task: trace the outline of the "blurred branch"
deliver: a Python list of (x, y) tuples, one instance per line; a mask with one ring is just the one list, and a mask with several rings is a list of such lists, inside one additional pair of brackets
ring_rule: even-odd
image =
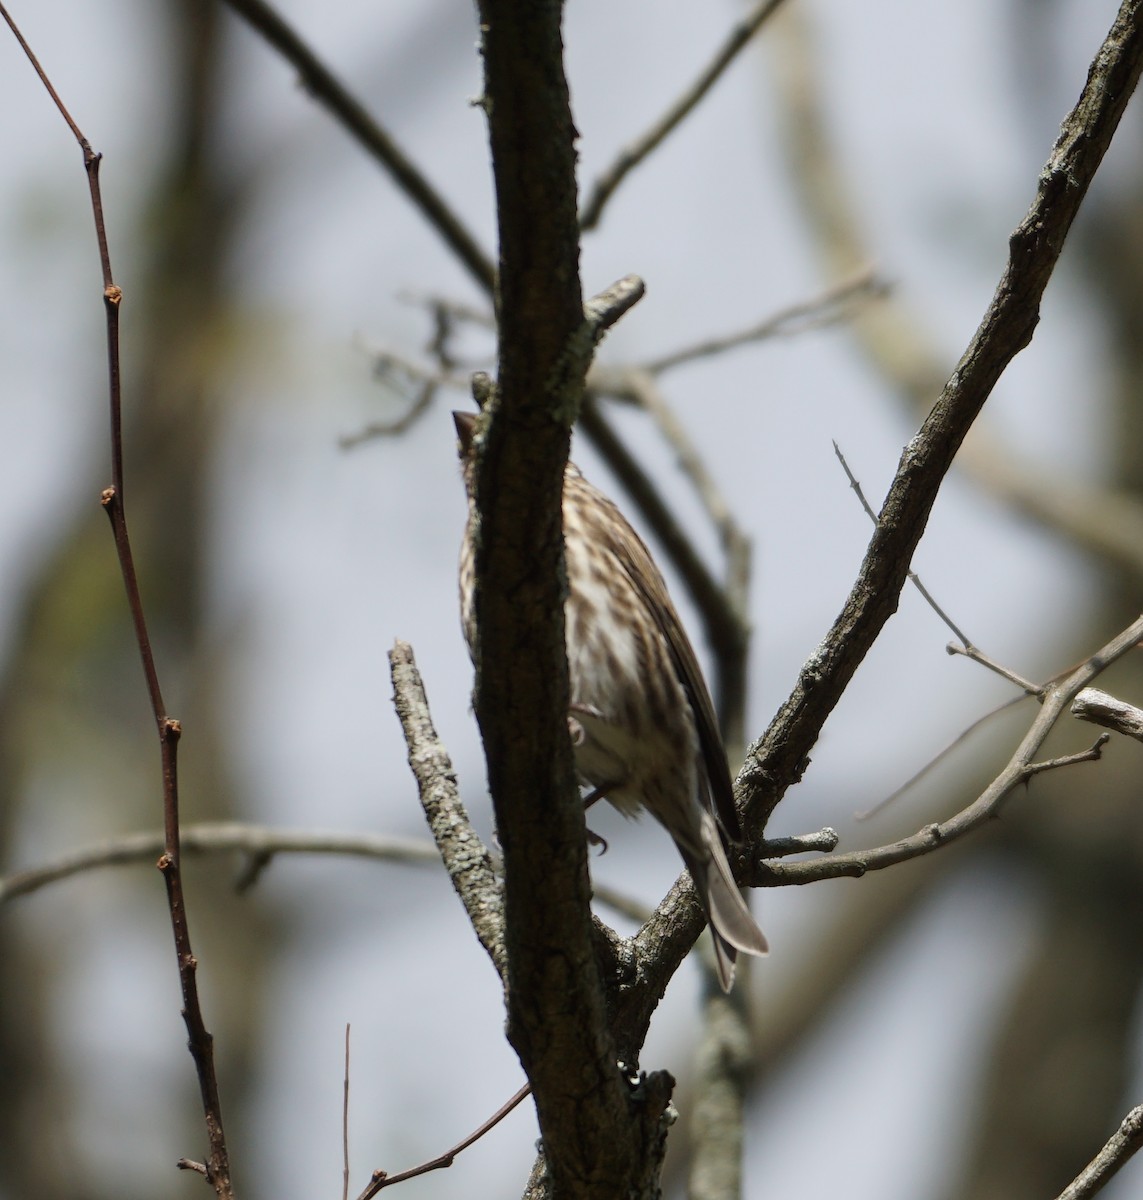
[(1139, 618), (1061, 681), (1049, 685), (1041, 699), (1042, 708), (1007, 765), (973, 803), (948, 820), (927, 825), (912, 836), (887, 845), (810, 862), (760, 864), (755, 874), (758, 883), (773, 885), (801, 884), (846, 876), (858, 877), (938, 850), (973, 831), (995, 816), (1011, 790), (1043, 771), (1097, 759), (1109, 735), (1103, 734), (1089, 750), (1040, 762), (1033, 758), (1073, 698), (1108, 666), (1143, 642), (1143, 617)]
[(409, 644), (398, 641), (389, 655), (394, 693), (394, 702), (406, 739), (410, 766), (417, 781), (421, 802), (441, 857), (477, 935), (505, 985), (507, 972), (502, 891), (489, 853), (472, 826), (460, 800), (453, 766), (432, 722), (424, 687)]
[(158, 863), (165, 882), (189, 1047), (197, 1074), (210, 1151), (203, 1172), (220, 1200), (233, 1196), (228, 1155), (213, 1054), (213, 1039), (205, 1025), (197, 989), (197, 960), (192, 949), (181, 875), (178, 794), (177, 747), (182, 732), (178, 721), (166, 713), (139, 586), (125, 508), (123, 456), (119, 313), (122, 291), (114, 280), (105, 225), (99, 175), (101, 156), (94, 151), (51, 84), (43, 68), (2, 4), (0, 11), (82, 151), (88, 183), (101, 269), (107, 337), (108, 397), (110, 416), (111, 485), (103, 490), (101, 503), (109, 518), (160, 749), (164, 822), (164, 845)]
[[(705, 970), (701, 1036), (696, 1054), (694, 1100), (690, 1117), (691, 1158), (687, 1191), (688, 1200), (737, 1200), (742, 1194), (744, 1119), (753, 1050), (749, 980), (741, 977), (735, 990), (725, 995), (713, 980), (713, 971)], [(746, 959), (737, 968), (744, 977), (754, 966)]]
[(579, 424), (637, 507), (680, 576), (702, 616), (707, 637), (717, 658), (738, 654), (742, 633), (741, 624), (722, 586), (701, 557), (689, 536), (679, 523), (659, 487), (618, 436), (603, 414), (597, 399), (589, 389), (581, 409)]
[(924, 778), (977, 731), (997, 716), (1025, 700), (1029, 694), (1040, 695), (1043, 690), (1038, 688), (1035, 692), (1009, 698), (973, 721), (963, 729), (909, 778), (892, 792), (876, 802), (870, 807), (854, 814), (856, 821), (865, 821), (881, 813)]
[(350, 1173), (349, 1112), (350, 1090), (350, 1032), (351, 1026), (347, 1022), (345, 1030), (342, 1119), (342, 1142), (343, 1174), (342, 1200), (348, 1200)]
[(1123, 1120), (1118, 1130), (1081, 1174), (1061, 1193), (1057, 1200), (1089, 1200), (1100, 1192), (1105, 1186), (1143, 1145), (1143, 1104), (1132, 1109)]
[(580, 227), (585, 233), (598, 225), (605, 205), (628, 174), (656, 149), (697, 106), (724, 73), (770, 15), (779, 7), (781, 0), (761, 0), (748, 15), (734, 27), (710, 63), (691, 86), (672, 104), (659, 120), (636, 141), (621, 151), (616, 160), (597, 180), (582, 210)]
[[(851, 180), (841, 166), (821, 103), (826, 90), (805, 9), (788, 9), (776, 25), (777, 49), (774, 60), (786, 131), (785, 142), (800, 209), (815, 237), (828, 273), (845, 276), (872, 257), (858, 218)], [(1064, 478), (1058, 465), (1041, 466), (1031, 461), (989, 424), (980, 422), (958, 457), (958, 467), (988, 494), (1090, 552), (1143, 578), (1143, 505), (1129, 490), (1097, 487), (1077, 478)], [(916, 306), (899, 297), (892, 297), (853, 324), (859, 343), (878, 371), (914, 410), (925, 414), (946, 380), (947, 362), (918, 318)], [(1124, 4), (1107, 44), (1121, 64), (1128, 67), (1134, 51), (1124, 45), (1123, 30), (1133, 37), (1138, 14), (1132, 4)], [(1076, 109), (1071, 119), (1083, 123), (1095, 114)], [(1127, 79), (1122, 100), (1131, 92), (1135, 81)], [(1104, 78), (1098, 59), (1092, 71)], [(1090, 77), (1085, 95), (1093, 96)]]
[(832, 629), (804, 667), (792, 693), (760, 740), (752, 747), (736, 785), (747, 810), (747, 827), (760, 831), (787, 788), (799, 777), (820, 729), (896, 606), (915, 548), (922, 535), (939, 488), (965, 438), (1008, 363), (1029, 343), (1039, 318), (1040, 301), (1080, 205), (1111, 140), (1143, 66), (1143, 0), (1124, 0), (1117, 19), (1094, 59), (1080, 99), (1064, 121), (1057, 141), (1037, 181), (1036, 196), (1010, 240), (1008, 262), (979, 328), (917, 434), (905, 448), (854, 587)]
[(1143, 742), (1143, 709), (1131, 705), (1097, 689), (1087, 688), (1080, 692), (1072, 703), (1071, 714), (1078, 719), (1097, 724)]
[(777, 311), (758, 323), (728, 334), (706, 339), (643, 363), (639, 369), (656, 376), (706, 357), (720, 355), (732, 350), (781, 337), (792, 337), (848, 321), (869, 300), (883, 298), (891, 294), (890, 283), (876, 274), (872, 267), (866, 266), (811, 298), (797, 302)]
[[(440, 862), (440, 853), (431, 842), (376, 835), (322, 830), (279, 829), (233, 822), (191, 824), (180, 829), (180, 843), (184, 856), (236, 853), (247, 857), (251, 863), (242, 873), (241, 883), (248, 888), (254, 873), (260, 873), (278, 854), (335, 855), (411, 864)], [(42, 866), (0, 877), (0, 905), (71, 877), (104, 868), (151, 862), (164, 850), (164, 834), (156, 831), (121, 835), (74, 852)]]
[[(235, 822), (203, 822), (180, 827), (180, 843), (184, 858), (229, 853), (243, 856), (248, 861), (234, 883), (239, 890), (247, 890), (278, 855), (308, 855), (346, 857), (414, 866), (440, 864), (443, 852), (435, 842), (375, 834), (316, 829), (287, 829)], [(107, 868), (151, 863), (163, 851), (164, 837), (161, 831), (128, 833), (73, 852), (41, 866), (0, 876), (0, 906), (75, 876)], [(779, 839), (765, 844), (767, 858), (835, 848), (838, 834), (828, 829), (816, 833)], [(640, 924), (650, 918), (652, 907), (604, 883), (593, 884), (594, 900)], [(436, 815), (430, 818), (447, 827), (457, 814), (446, 807), (441, 810), (435, 798), (429, 801)], [(432, 753), (432, 746), (418, 739), (418, 753)], [(430, 790), (430, 796), (447, 789), (447, 777), (441, 777), (441, 788)], [(487, 860), (495, 876), (495, 857), (489, 853)], [(462, 827), (459, 840), (469, 841)]]
[(297, 70), (306, 89), (369, 154), (383, 165), (398, 186), (437, 232), (485, 293), (491, 294), (495, 286), (495, 267), (466, 226), (415, 164), (400, 148), (388, 132), (376, 121), (322, 62), (301, 36), (264, 0), (223, 0)]
[[(650, 417), (673, 450), (680, 469), (689, 480), (720, 542), (725, 560), (725, 583), (720, 583), (707, 568), (689, 536), (677, 524), (660, 491), (609, 430), (596, 431), (595, 444), (613, 470), (620, 474), (628, 491), (637, 491), (641, 510), (686, 583), (701, 613), (706, 636), (714, 657), (714, 693), (724, 740), (739, 753), (746, 740), (744, 722), (747, 660), (750, 628), (747, 608), (752, 546), (750, 540), (740, 528), (712, 473), (707, 468), (692, 438), (660, 393), (650, 373), (631, 368), (621, 372), (625, 391)], [(580, 426), (594, 431), (598, 403), (589, 399), (581, 413)]]

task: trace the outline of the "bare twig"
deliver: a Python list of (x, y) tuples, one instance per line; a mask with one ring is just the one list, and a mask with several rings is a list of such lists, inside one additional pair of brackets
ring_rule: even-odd
[(905, 448), (855, 584), (837, 621), (804, 667), (793, 690), (762, 739), (751, 749), (736, 786), (747, 808), (745, 825), (760, 831), (788, 786), (797, 778), (823, 724), (895, 608), (911, 561), (940, 487), (960, 447), (1004, 370), (1031, 338), (1039, 320), (1041, 299), (1086, 192), (1100, 165), (1143, 68), (1143, 0), (1124, 0), (1113, 26), (1094, 57), (1082, 95), (1062, 124), (1061, 132), (1037, 181), (1036, 193), (1024, 218), (1010, 237), (1008, 261), (993, 298), (973, 338), (917, 434)]
[(1143, 709), (1126, 703), (1098, 689), (1088, 688), (1080, 692), (1072, 703), (1071, 712), (1078, 719), (1097, 724), (1124, 734), (1143, 742)]
[(947, 744), (923, 766), (895, 790), (869, 808), (854, 814), (856, 820), (863, 821), (871, 818), (882, 812), (936, 768), (940, 763), (975, 732), (998, 715), (1020, 703), (1027, 698), (1026, 694), (1010, 698), (976, 719)]
[(531, 1086), (526, 1084), (496, 1112), (469, 1135), (443, 1154), (405, 1171), (392, 1175), (380, 1170), (374, 1171), (370, 1182), (360, 1195), (357, 1200), (369, 1200), (386, 1187), (403, 1182), (435, 1170), (450, 1167), (457, 1156), (487, 1133), (501, 1121), (531, 1093)]
[(829, 826), (813, 833), (770, 839), (763, 841), (761, 856), (768, 859), (784, 857), (807, 852), (819, 852), (830, 853), (837, 847), (839, 840), (838, 832)]
[(398, 640), (389, 654), (396, 709), (405, 735), (410, 766), (417, 781), (421, 803), (444, 865), (480, 940), (503, 980), (506, 972), (502, 896), (491, 856), (475, 831), (460, 800), (452, 763), (433, 725), (424, 688), (410, 645)]
[(178, 801), (177, 747), (181, 732), (179, 722), (168, 715), (163, 702), (155, 660), (143, 608), (126, 517), (123, 463), (119, 320), (122, 291), (113, 278), (99, 180), (100, 155), (95, 153), (48, 79), (46, 73), (2, 4), (0, 11), (80, 147), (87, 177), (101, 266), (106, 323), (110, 422), (111, 486), (103, 490), (101, 502), (109, 517), (160, 746), (165, 837), (158, 865), (165, 882), (190, 1049), (198, 1078), (210, 1150), (205, 1173), (216, 1194), (225, 1200), (233, 1195), (219, 1093), (213, 1058), (213, 1039), (205, 1026), (197, 989), (197, 960), (192, 950), (181, 876)]
[(593, 229), (600, 221), (604, 207), (628, 173), (657, 148), (664, 140), (696, 107), (720, 78), (770, 15), (779, 7), (781, 0), (761, 0), (748, 15), (734, 27), (710, 63), (695, 81), (668, 109), (659, 120), (636, 141), (621, 151), (613, 165), (600, 176), (582, 210), (581, 227), (584, 232)]
[(1143, 617), (1139, 618), (1067, 677), (1046, 689), (1039, 714), (1006, 766), (973, 803), (948, 820), (927, 825), (912, 836), (890, 844), (810, 862), (764, 864), (756, 882), (774, 885), (802, 884), (828, 878), (857, 877), (939, 850), (980, 827), (997, 814), (1011, 790), (1043, 771), (1098, 759), (1108, 735), (1102, 735), (1092, 747), (1079, 753), (1037, 763), (1033, 758), (1072, 699), (1110, 664), (1139, 644), (1143, 634)]
[(866, 267), (829, 287), (817, 296), (790, 305), (772, 314), (762, 321), (735, 332), (704, 340), (642, 363), (641, 369), (656, 376), (701, 358), (721, 354), (737, 348), (780, 337), (791, 337), (848, 320), (860, 302), (889, 295), (890, 284), (877, 275), (872, 267)]
[(1091, 1162), (1059, 1196), (1056, 1200), (1089, 1200), (1100, 1192), (1105, 1186), (1143, 1145), (1143, 1104), (1132, 1109), (1124, 1118), (1119, 1128)]
[(1019, 687), (1028, 695), (1041, 696), (1046, 686), (1031, 682), (988, 656), (968, 642), (959, 646), (951, 642), (946, 645), (946, 652), (950, 655), (961, 655), (977, 663)]
[[(822, 101), (828, 93), (824, 72), (814, 49), (806, 6), (787, 9), (777, 27), (775, 62), (781, 95), (779, 109), (788, 126), (784, 140), (800, 207), (830, 276), (847, 274), (871, 258), (850, 180), (831, 140)], [(995, 426), (978, 422), (975, 434), (958, 456), (958, 468), (989, 494), (1085, 550), (1138, 577), (1143, 576), (1143, 502), (1128, 489), (1099, 486), (1061, 472), (1059, 466), (1035, 463), (1013, 440), (1004, 438)], [(854, 326), (859, 343), (874, 365), (912, 411), (926, 414), (945, 381), (949, 364), (913, 305), (892, 298), (862, 314)], [(1126, 22), (1134, 19), (1132, 10), (1122, 10)]]
[[(911, 568), (907, 573), (908, 578), (936, 614), (963, 644), (967, 651), (974, 649), (972, 643), (936, 601), (915, 572)], [(869, 503), (859, 481), (851, 470), (847, 461), (835, 439), (833, 443), (834, 451), (861, 506), (874, 525), (878, 526), (878, 516)]]
[(587, 301), (584, 306), (585, 318), (594, 341), (598, 343), (607, 331), (645, 295), (645, 282), (635, 274), (628, 274)]
[[(180, 829), (180, 845), (183, 856), (225, 853), (240, 853), (262, 867), (279, 854), (307, 854), (355, 857), (415, 865), (439, 862), (440, 856), (432, 842), (368, 834), (318, 830), (289, 830), (230, 822), (193, 824)], [(107, 840), (62, 857), (55, 862), (0, 878), (0, 905), (67, 878), (101, 868), (150, 862), (164, 849), (164, 836), (160, 831), (128, 834)]]
[(741, 601), (742, 585), (749, 572), (750, 544), (734, 517), (733, 513), (713, 475), (706, 467), (691, 437), (649, 375), (643, 375), (638, 384), (641, 405), (652, 418), (675, 454), (678, 465), (691, 484), (718, 536), (727, 560), (727, 577), (735, 582), (737, 586), (727, 588), (728, 593)]
[(355, 449), (364, 444), (383, 438), (391, 438), (405, 433), (430, 409), (437, 393), (437, 384), (425, 383), (418, 386), (412, 401), (401, 415), (388, 421), (373, 421), (361, 427), (355, 433), (342, 435), (338, 439), (339, 448), (346, 451)]
[(350, 1173), (349, 1127), (350, 1071), (350, 1023), (345, 1028), (342, 1122), (343, 1175), (342, 1200), (348, 1200)]
[(264, 0), (226, 0), (227, 4), (258, 32), (297, 70), (306, 89), (334, 115), (339, 124), (385, 168), (407, 197), (430, 223), (485, 293), (491, 294), (495, 285), (495, 267), (469, 230), (410, 158), (404, 153), (391, 136), (347, 90), (292, 27)]

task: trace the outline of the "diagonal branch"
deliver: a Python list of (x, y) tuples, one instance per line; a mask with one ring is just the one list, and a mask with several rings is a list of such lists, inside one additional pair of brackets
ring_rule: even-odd
[(507, 981), (502, 896), (490, 854), (475, 831), (460, 800), (453, 766), (432, 722), (425, 690), (409, 644), (398, 641), (389, 655), (396, 708), (407, 741), (409, 764), (417, 781), (422, 804), (441, 857), (477, 935), (503, 981)]
[(264, 0), (224, 0), (228, 5), (262, 36), (297, 70), (304, 85), (314, 98), (331, 112), (337, 121), (369, 154), (383, 165), (399, 187), (439, 234), (484, 292), (492, 293), (495, 283), (495, 268), (472, 234), (418, 167), (404, 152), (390, 135), (322, 62), (299, 34)]
[(623, 149), (612, 166), (600, 176), (583, 208), (581, 227), (585, 233), (599, 224), (605, 206), (627, 175), (655, 150), (698, 105), (780, 4), (783, 0), (760, 0), (751, 12), (734, 27), (712, 60), (695, 81), (668, 109), (656, 123), (631, 145)]
[[(973, 437), (958, 456), (958, 468), (987, 494), (1119, 569), (1143, 578), (1143, 502), (1127, 489), (1096, 485), (1036, 461), (994, 426), (978, 423)], [(830, 275), (848, 273), (870, 256), (846, 174), (829, 136), (821, 103), (827, 84), (814, 48), (804, 10), (786, 11), (775, 58), (787, 155), (800, 209)], [(915, 311), (899, 298), (892, 297), (854, 323), (859, 345), (901, 400), (923, 414), (944, 382), (947, 362)]]
[(832, 629), (804, 667), (792, 693), (760, 740), (752, 747), (737, 783), (739, 798), (748, 805), (748, 827), (760, 832), (783, 794), (796, 779), (826, 719), (896, 606), (912, 557), (941, 484), (963, 440), (1007, 364), (1030, 341), (1039, 318), (1039, 303), (1080, 205), (1116, 129), (1143, 66), (1143, 0), (1124, 0), (1113, 26), (1094, 59), (1080, 99), (1065, 120), (1058, 139), (1040, 175), (1035, 199), (1011, 238), (1008, 264), (981, 324), (918, 434), (905, 448), (855, 585)]
[(1059, 1196), (1056, 1200), (1088, 1200), (1097, 1195), (1118, 1172), (1143, 1146), (1143, 1104), (1133, 1108), (1123, 1119), (1119, 1128), (1091, 1162)]

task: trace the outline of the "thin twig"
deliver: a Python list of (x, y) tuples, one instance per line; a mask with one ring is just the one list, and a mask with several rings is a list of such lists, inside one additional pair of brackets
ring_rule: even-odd
[(113, 279), (99, 180), (100, 155), (94, 152), (2, 3), (0, 11), (80, 147), (87, 176), (101, 266), (106, 323), (112, 484), (103, 491), (101, 502), (110, 519), (125, 590), (160, 745), (165, 836), (158, 865), (165, 882), (190, 1049), (197, 1073), (210, 1150), (205, 1173), (215, 1192), (223, 1200), (233, 1195), (219, 1093), (213, 1058), (213, 1039), (205, 1026), (197, 989), (197, 960), (192, 949), (181, 877), (178, 802), (177, 747), (181, 732), (179, 722), (166, 714), (136, 573), (125, 508), (123, 458), (119, 315), (122, 292)]
[(857, 877), (936, 851), (969, 834), (997, 815), (1005, 798), (1018, 786), (1043, 771), (1098, 759), (1107, 734), (1086, 751), (1042, 762), (1034, 761), (1034, 756), (1074, 697), (1108, 666), (1140, 644), (1143, 634), (1143, 615), (1065, 678), (1046, 689), (1038, 715), (1006, 766), (971, 804), (944, 822), (929, 824), (911, 836), (891, 844), (808, 862), (766, 864), (761, 867), (757, 882), (773, 885), (803, 884), (829, 878)]
[(405, 433), (430, 409), (438, 391), (438, 385), (433, 382), (426, 382), (418, 385), (412, 401), (401, 415), (390, 420), (373, 421), (362, 427), (354, 433), (342, 435), (338, 440), (339, 449), (351, 450), (369, 442), (383, 438), (391, 438)]
[[(915, 572), (910, 569), (906, 575), (935, 613), (963, 644), (967, 652), (974, 649), (971, 642), (936, 601)], [(847, 461), (835, 439), (832, 444), (837, 457), (863, 509), (876, 528), (879, 523), (879, 518), (866, 498), (860, 483), (851, 470)]]
[(1069, 766), (1100, 760), (1102, 748), (1111, 740), (1111, 735), (1106, 732), (1100, 734), (1094, 743), (1086, 750), (1055, 757), (1051, 759), (1030, 763), (1024, 768), (1025, 780), (1039, 774)]
[(495, 267), (476, 239), (412, 160), (404, 153), (391, 136), (348, 91), (293, 28), (264, 0), (224, 0), (227, 4), (258, 32), (297, 70), (305, 87), (370, 154), (383, 165), (406, 196), (430, 223), (485, 293), (491, 294), (495, 285)]
[(858, 302), (887, 295), (890, 291), (890, 284), (876, 274), (873, 267), (867, 267), (829, 287), (817, 296), (790, 305), (772, 314), (762, 321), (738, 331), (704, 340), (642, 363), (641, 369), (655, 376), (702, 358), (721, 354), (734, 349), (779, 337), (791, 337), (849, 320)]
[(348, 1200), (350, 1175), (349, 1122), (350, 1078), (350, 1023), (345, 1026), (342, 1122), (343, 1176), (342, 1200)]
[[(416, 865), (439, 862), (439, 853), (430, 841), (340, 831), (283, 829), (232, 822), (194, 824), (180, 828), (180, 844), (183, 857), (224, 853), (241, 853), (262, 868), (278, 854), (345, 856)], [(74, 852), (46, 865), (0, 877), (0, 904), (28, 895), (66, 878), (102, 868), (150, 862), (164, 849), (164, 834), (157, 831), (122, 835)]]
[(487, 1133), (501, 1121), (531, 1093), (531, 1084), (525, 1084), (506, 1103), (469, 1135), (443, 1154), (405, 1171), (392, 1175), (380, 1170), (374, 1171), (369, 1184), (361, 1193), (357, 1200), (369, 1200), (383, 1189), (394, 1184), (400, 1183), (438, 1169), (450, 1167), (457, 1156)]
[(1059, 1196), (1056, 1200), (1089, 1200), (1100, 1192), (1106, 1185), (1143, 1145), (1143, 1104), (1132, 1109), (1122, 1121), (1119, 1128), (1091, 1162)]
[(971, 644), (958, 645), (949, 642), (946, 646), (946, 653), (952, 656), (960, 655), (985, 667), (989, 670), (1019, 687), (1028, 695), (1042, 696), (1046, 685), (1035, 684), (1000, 664)]
[(1025, 700), (1028, 694), (1010, 698), (976, 719), (947, 744), (933, 757), (908, 779), (891, 793), (867, 809), (854, 814), (855, 820), (862, 821), (869, 819), (881, 813), (935, 769), (948, 756), (977, 730), (1001, 713)]
[(695, 81), (641, 137), (620, 152), (615, 162), (597, 180), (582, 210), (580, 225), (583, 231), (591, 230), (599, 223), (604, 207), (626, 176), (660, 145), (669, 134), (693, 111), (773, 12), (779, 7), (781, 0), (761, 0), (749, 14), (733, 28), (709, 64)]
[[(829, 81), (812, 41), (807, 5), (786, 11), (775, 49), (775, 74), (779, 87), (778, 115), (784, 124), (789, 173), (798, 191), (798, 206), (830, 275), (846, 274), (871, 257), (853, 188), (830, 135), (831, 116), (823, 107)], [(1004, 438), (987, 420), (976, 424), (976, 433), (958, 456), (958, 469), (1007, 506), (1109, 563), (1115, 569), (1143, 576), (1143, 503), (1135, 491), (1092, 484), (1065, 474), (1058, 466), (1035, 463), (1014, 440)], [(927, 413), (948, 375), (947, 357), (920, 318), (918, 306), (896, 297), (864, 314), (854, 327), (862, 349), (889, 385), (914, 412)]]

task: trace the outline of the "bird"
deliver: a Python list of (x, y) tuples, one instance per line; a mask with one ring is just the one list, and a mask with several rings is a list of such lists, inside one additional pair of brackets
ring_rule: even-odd
[[(570, 688), (568, 723), (577, 774), (589, 789), (586, 806), (603, 797), (627, 818), (646, 810), (669, 832), (689, 872), (712, 932), (718, 981), (725, 992), (732, 987), (737, 952), (765, 956), (769, 946), (735, 883), (727, 857), (727, 840), (741, 837), (728, 763), (712, 702), (693, 649), (650, 551), (616, 506), (569, 462), (564, 473), (562, 503), (566, 572), (565, 632)], [(475, 632), (474, 490), (476, 413), (453, 412), (469, 510), (459, 571), (462, 623), (470, 654), (474, 656)]]

